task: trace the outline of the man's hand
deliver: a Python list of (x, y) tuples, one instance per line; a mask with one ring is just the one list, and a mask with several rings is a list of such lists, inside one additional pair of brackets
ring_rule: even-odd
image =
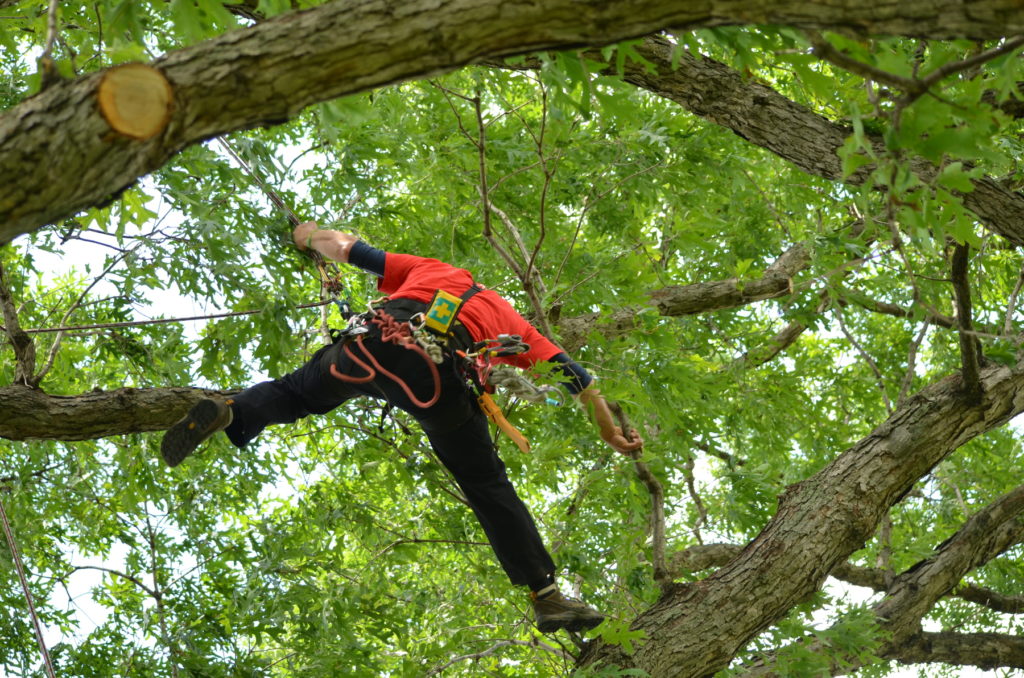
[(615, 425), (612, 413), (605, 399), (597, 388), (590, 386), (579, 393), (578, 397), (588, 408), (601, 437), (607, 444), (620, 453), (632, 457), (634, 452), (642, 448), (644, 442), (634, 429), (630, 430), (628, 436), (624, 434), (621, 427)]
[(643, 446), (644, 442), (635, 429), (630, 429), (628, 436), (624, 435), (621, 427), (615, 426), (606, 438), (604, 430), (602, 436), (606, 443), (618, 452), (627, 456), (633, 456), (633, 452), (640, 450)]
[(296, 245), (300, 250), (304, 251), (310, 246), (311, 242), (312, 234), (320, 228), (315, 221), (308, 221), (300, 224), (293, 229), (293, 239)]

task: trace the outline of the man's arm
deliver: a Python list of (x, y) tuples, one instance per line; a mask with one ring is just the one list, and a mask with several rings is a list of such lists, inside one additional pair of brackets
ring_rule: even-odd
[(297, 225), (293, 232), (293, 239), (297, 247), (301, 250), (305, 250), (310, 247), (329, 259), (344, 263), (349, 263), (349, 254), (353, 245), (359, 240), (356, 236), (338, 231), (330, 230), (321, 230), (316, 222), (310, 221)]
[(587, 408), (595, 425), (598, 429), (601, 437), (607, 444), (617, 451), (631, 457), (631, 453), (642, 448), (644, 442), (634, 429), (630, 429), (628, 438), (619, 426), (615, 425), (614, 418), (605, 398), (601, 395), (599, 390), (590, 385), (577, 395)]

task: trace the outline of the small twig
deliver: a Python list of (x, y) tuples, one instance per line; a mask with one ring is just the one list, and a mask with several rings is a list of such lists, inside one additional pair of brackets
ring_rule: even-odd
[(969, 402), (973, 404), (980, 401), (982, 393), (979, 363), (980, 344), (976, 338), (968, 334), (972, 329), (970, 288), (968, 280), (969, 248), (968, 244), (957, 244), (954, 249), (951, 265), (951, 274), (956, 308), (957, 324), (959, 331), (963, 382), (964, 390)]
[(835, 313), (841, 330), (845, 337), (870, 367), (875, 376), (877, 385), (888, 413), (891, 415), (893, 412), (892, 404), (888, 396), (885, 380), (877, 364), (874, 360), (863, 348), (852, 335), (849, 331), (844, 322), (843, 316), (840, 306), (835, 306)]
[(1006, 311), (1004, 317), (1003, 332), (1008, 335), (1013, 333), (1013, 316), (1019, 294), (1024, 284), (1024, 268), (1022, 268), (1015, 286), (1008, 300)]
[(496, 643), (488, 649), (479, 652), (457, 656), (446, 663), (430, 670), (426, 675), (431, 676), (438, 675), (450, 667), (460, 662), (470, 660), (476, 660), (493, 655), (499, 650), (506, 647), (515, 646), (521, 646), (542, 649), (555, 654), (563, 659), (568, 659), (566, 652), (543, 643), (538, 640), (530, 641), (514, 640), (510, 639), (500, 641)]
[(808, 31), (807, 36), (813, 48), (814, 55), (836, 66), (869, 80), (880, 82), (907, 92), (916, 91), (921, 81), (897, 75), (858, 60), (837, 49), (818, 31)]
[[(672, 584), (672, 579), (667, 570), (665, 556), (665, 528), (664, 493), (661, 484), (644, 462), (640, 461), (641, 449), (629, 453), (634, 460), (634, 466), (637, 474), (648, 490), (651, 496), (652, 512), (651, 516), (653, 576), (656, 583), (664, 590)], [(609, 402), (608, 406), (611, 411), (618, 421), (624, 435), (628, 437), (633, 428), (621, 406), (616, 402)]]
[[(79, 308), (87, 295), (111, 270), (144, 243), (140, 241), (134, 248), (125, 251), (111, 262), (81, 293), (64, 314), (58, 324), (63, 327), (74, 311)], [(64, 331), (58, 331), (50, 347), (45, 365), (37, 374), (33, 376), (31, 386), (38, 386), (53, 366), (62, 341), (65, 335)]]
[(688, 493), (698, 512), (698, 516), (691, 529), (698, 544), (704, 544), (701, 534), (700, 527), (707, 521), (707, 513), (706, 508), (697, 491), (695, 485), (694, 464), (694, 456), (690, 456), (683, 465), (683, 471), (687, 486)]
[(897, 400), (897, 408), (901, 407), (905, 400), (911, 387), (915, 373), (916, 359), (917, 353), (927, 333), (929, 327), (929, 323), (923, 323), (908, 351), (908, 365), (907, 370), (903, 378)]

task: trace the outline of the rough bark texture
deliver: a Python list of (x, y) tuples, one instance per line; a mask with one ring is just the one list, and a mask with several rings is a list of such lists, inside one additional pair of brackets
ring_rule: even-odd
[(983, 669), (1008, 668), (1024, 668), (1024, 638), (993, 633), (966, 633), (943, 632), (939, 633), (919, 633), (889, 657), (907, 664), (937, 662), (952, 665), (972, 665)]
[(204, 397), (226, 397), (233, 392), (207, 390), (192, 388), (127, 388), (114, 391), (96, 391), (74, 396), (53, 396), (33, 388), (15, 385), (0, 388), (0, 437), (12, 440), (41, 439), (70, 441), (93, 439), (125, 434), (165, 430), (184, 415), (197, 400)]
[[(1024, 11), (1017, 0), (917, 0), (912, 2), (812, 3), (793, 0), (735, 2), (552, 0), (542, 3), (515, 3), (486, 0), (365, 0), (332, 3), (306, 11), (289, 13), (174, 52), (153, 63), (173, 85), (175, 98), (172, 119), (163, 134), (141, 142), (116, 134), (96, 111), (96, 89), (103, 73), (57, 83), (0, 116), (0, 243), (110, 199), (189, 145), (226, 132), (285, 121), (310, 104), (412, 78), (430, 76), (486, 58), (554, 48), (604, 44), (672, 28), (758, 23), (939, 38), (959, 37), (988, 38), (1024, 32)], [(772, 135), (790, 129), (786, 125), (771, 126)], [(994, 182), (987, 190), (997, 196), (1001, 189)]]
[[(743, 546), (730, 544), (706, 544), (689, 547), (672, 555), (668, 563), (669, 574), (674, 578), (678, 578), (687, 572), (696, 572), (725, 565), (742, 550)], [(1004, 595), (993, 590), (970, 584), (960, 584), (949, 595), (986, 607), (998, 612), (1017, 614), (1024, 613), (1024, 597)], [(887, 580), (888, 573), (882, 569), (858, 566), (847, 562), (839, 564), (829, 573), (831, 577), (853, 585), (865, 587), (881, 592), (888, 590), (892, 582)]]
[(780, 498), (778, 511), (758, 537), (725, 566), (700, 583), (675, 586), (632, 625), (645, 631), (648, 639), (630, 658), (617, 647), (594, 641), (580, 662), (587, 666), (600, 662), (640, 668), (655, 676), (705, 676), (723, 668), (747, 642), (820, 587), (826, 576), (871, 537), (884, 513), (913, 487), (914, 483), (951, 452), (974, 437), (1004, 423), (1024, 409), (1024, 370), (992, 365), (982, 370), (983, 402), (973, 407), (964, 404), (960, 375), (941, 380), (912, 397), (884, 423), (817, 474), (789, 488)]

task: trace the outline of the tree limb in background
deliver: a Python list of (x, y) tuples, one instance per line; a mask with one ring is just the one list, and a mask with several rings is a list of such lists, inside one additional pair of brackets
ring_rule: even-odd
[[(742, 281), (735, 278), (720, 281), (671, 286), (652, 291), (649, 295), (661, 315), (670, 317), (695, 314), (737, 307), (757, 301), (785, 296), (793, 291), (792, 277), (807, 266), (810, 254), (801, 242), (789, 248), (758, 278)], [(563, 345), (569, 352), (585, 345), (587, 335), (595, 329), (611, 340), (637, 327), (640, 308), (631, 307), (617, 310), (605, 318), (597, 312), (561, 319), (558, 326)]]
[[(651, 65), (627, 60), (621, 76), (625, 81), (675, 102), (692, 113), (733, 131), (748, 142), (766, 149), (811, 175), (858, 186), (869, 180), (873, 166), (864, 167), (845, 177), (838, 150), (852, 133), (851, 128), (834, 122), (722, 63), (703, 56), (699, 57), (661, 37), (648, 37), (633, 48), (640, 57)], [(1024, 245), (1024, 197), (989, 176), (973, 180), (974, 191), (959, 195), (965, 206), (976, 214), (987, 228), (1018, 245)], [(911, 169), (927, 183), (939, 169), (923, 159), (910, 159)], [(540, 63), (527, 60), (515, 66), (493, 61), (487, 64), (510, 68), (534, 68)], [(586, 52), (588, 58), (604, 62), (600, 52)], [(874, 141), (879, 153), (885, 153), (880, 141)], [(616, 74), (612, 67), (607, 73)]]
[[(967, 573), (1024, 539), (1024, 484), (1003, 496), (971, 517), (956, 533), (937, 548), (933, 556), (919, 562), (896, 577), (887, 589), (886, 597), (872, 607), (885, 640), (878, 654), (884, 658), (897, 651), (919, 633), (921, 620), (940, 598), (948, 594)], [(863, 659), (850, 653), (833, 657), (832, 675), (845, 674), (863, 665)], [(773, 656), (759, 662), (745, 675), (773, 675), (776, 669)], [(809, 638), (799, 642), (804, 651), (823, 652), (825, 648), (822, 641)]]
[(965, 665), (979, 667), (983, 669), (1008, 668), (1024, 669), (1024, 638), (1002, 634), (989, 633), (922, 632), (911, 637), (898, 648), (894, 648), (886, 653), (886, 657), (905, 664), (931, 663), (938, 662), (951, 665)]
[(4, 320), (4, 329), (8, 339), (13, 348), (16, 359), (14, 382), (25, 386), (33, 386), (36, 358), (36, 347), (34, 341), (20, 326), (17, 310), (11, 292), (6, 273), (2, 264), (0, 264), (0, 307)]

